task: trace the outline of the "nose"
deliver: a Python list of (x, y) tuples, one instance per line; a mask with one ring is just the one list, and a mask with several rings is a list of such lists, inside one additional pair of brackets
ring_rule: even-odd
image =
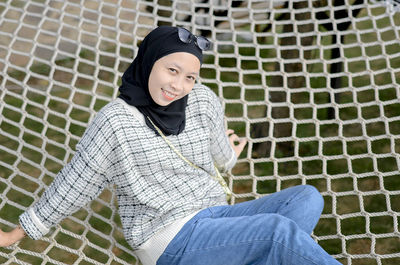
[(184, 89), (184, 78), (178, 76), (174, 78), (171, 83), (171, 87), (177, 92), (179, 93), (183, 91)]

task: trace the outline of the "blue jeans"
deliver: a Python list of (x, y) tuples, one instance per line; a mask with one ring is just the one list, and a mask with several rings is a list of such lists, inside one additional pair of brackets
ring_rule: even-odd
[(262, 198), (233, 205), (211, 207), (201, 211), (185, 224), (181, 230), (169, 244), (164, 252), (158, 260), (156, 265), (243, 265), (248, 264), (254, 265), (258, 264), (269, 265), (301, 265), (305, 264), (326, 265), (340, 264), (320, 247), (310, 236), (318, 221), (323, 208), (323, 199), (319, 192), (313, 187), (308, 185), (300, 185), (283, 190)]

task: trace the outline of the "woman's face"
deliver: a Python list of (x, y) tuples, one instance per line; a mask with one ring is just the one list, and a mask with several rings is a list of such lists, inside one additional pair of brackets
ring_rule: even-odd
[(200, 62), (198, 58), (190, 53), (182, 52), (177, 52), (165, 56), (156, 61), (154, 64), (150, 74), (148, 84), (149, 92), (154, 102), (161, 106), (166, 106), (190, 93), (199, 74), (200, 68)]

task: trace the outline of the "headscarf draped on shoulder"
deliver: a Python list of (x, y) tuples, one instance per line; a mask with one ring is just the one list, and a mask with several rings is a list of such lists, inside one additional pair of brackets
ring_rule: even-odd
[[(202, 51), (193, 43), (184, 43), (179, 39), (178, 32), (178, 28), (169, 26), (160, 26), (149, 33), (144, 39), (139, 47), (138, 53), (134, 60), (122, 76), (122, 83), (119, 89), (120, 93), (119, 97), (129, 104), (136, 107), (145, 117), (149, 117), (155, 124), (158, 127), (162, 130), (165, 135), (177, 135), (183, 131), (185, 127), (185, 111), (187, 103), (188, 95), (165, 106), (160, 106), (154, 102), (149, 93), (148, 84), (149, 77), (154, 64), (157, 60), (169, 54), (176, 52), (186, 52), (194, 55), (202, 62)], [(155, 130), (148, 119), (145, 118), (147, 124), (151, 129)]]

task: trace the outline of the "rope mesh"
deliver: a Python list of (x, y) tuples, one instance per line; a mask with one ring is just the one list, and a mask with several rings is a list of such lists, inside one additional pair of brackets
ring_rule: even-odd
[[(227, 126), (250, 141), (227, 180), (235, 195), (231, 203), (250, 200), (296, 184), (311, 184), (319, 189), (325, 200), (324, 212), (313, 236), (327, 251), (344, 264), (400, 264), (399, 206), (400, 202), (400, 36), (400, 16), (397, 1), (336, 0), (308, 1), (272, 1), (258, 0), (236, 1), (165, 0), (139, 1), (118, 0), (94, 1), (9, 1), (0, 1), (0, 129), (0, 228), (9, 231), (17, 224), (19, 215), (37, 200), (59, 171), (72, 157), (77, 143), (91, 119), (100, 108), (117, 96), (121, 76), (137, 52), (137, 45), (149, 31), (157, 25), (184, 26), (213, 40), (213, 50), (206, 52), (200, 81), (212, 88), (224, 101)], [(27, 238), (12, 247), (0, 249), (0, 263), (8, 264), (139, 264), (123, 237), (113, 187), (109, 187), (94, 201), (60, 223), (44, 238), (34, 242)]]

